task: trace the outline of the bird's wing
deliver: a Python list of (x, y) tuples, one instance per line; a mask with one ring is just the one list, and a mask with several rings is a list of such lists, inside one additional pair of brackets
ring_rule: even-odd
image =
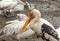
[(3, 28), (4, 35), (8, 36), (13, 34), (14, 32), (14, 26), (17, 26), (13, 24), (9, 24), (7, 25)]
[(58, 34), (53, 28), (48, 25), (44, 23), (42, 26), (42, 34), (44, 32), (52, 36), (56, 39), (58, 39)]
[[(19, 33), (22, 26), (25, 21), (20, 21), (18, 22), (14, 21), (17, 23), (12, 23), (5, 26), (3, 30), (3, 31), (6, 36), (13, 35), (14, 34), (15, 35)], [(27, 26), (27, 29), (29, 29), (29, 26)], [(25, 28), (25, 30), (26, 30), (26, 29)]]
[(40, 20), (41, 22), (46, 24), (50, 26), (54, 29), (55, 29), (53, 25), (48, 21), (42, 18)]

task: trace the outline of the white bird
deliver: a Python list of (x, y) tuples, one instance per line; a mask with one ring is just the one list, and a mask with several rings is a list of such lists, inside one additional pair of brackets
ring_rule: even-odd
[(15, 13), (17, 12), (14, 12), (18, 10), (15, 10), (19, 8), (20, 7), (16, 8), (18, 4), (19, 6), (23, 5), (24, 7), (25, 3), (20, 0), (14, 0), (16, 1), (12, 0), (3, 0), (1, 1), (0, 2), (0, 10), (2, 11), (1, 14), (5, 15), (7, 17), (11, 17), (17, 15)]
[[(6, 23), (10, 23), (11, 22), (12, 23), (5, 26), (4, 28), (1, 29), (1, 31), (0, 31), (0, 38), (3, 38), (3, 37), (11, 37), (12, 38), (12, 37), (15, 38), (19, 34), (20, 30), (26, 19), (24, 19), (25, 17), (28, 17), (26, 15), (23, 14), (20, 14), (18, 17), (19, 18), (21, 17), (21, 19), (20, 19), (21, 21), (18, 20), (10, 21)], [(25, 30), (29, 29), (29, 24)], [(18, 39), (17, 37), (16, 39)], [(22, 18), (23, 17), (23, 19)], [(19, 40), (21, 40), (19, 39)], [(19, 16), (20, 16), (20, 17)], [(21, 16), (22, 16), (22, 17)]]
[[(49, 40), (50, 41), (59, 41), (58, 33), (56, 31), (52, 24), (51, 24), (46, 20), (41, 18), (41, 14), (39, 10), (35, 9), (33, 9), (32, 11), (31, 9), (30, 16), (29, 14), (28, 18), (22, 27), (20, 31), (21, 36), (22, 34), (22, 33), (28, 24), (29, 24), (29, 25), (32, 30), (41, 36), (43, 36), (41, 37), (47, 41)], [(30, 22), (31, 23), (29, 23), (29, 22)]]
[(0, 9), (7, 9), (5, 10), (10, 9), (12, 9), (18, 5), (19, 4), (25, 5), (25, 3), (20, 0), (15, 1), (9, 0), (4, 0), (0, 1)]

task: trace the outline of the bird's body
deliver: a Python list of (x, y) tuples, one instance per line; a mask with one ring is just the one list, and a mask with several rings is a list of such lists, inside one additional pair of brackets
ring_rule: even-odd
[[(56, 32), (55, 28), (53, 27), (53, 25), (46, 20), (44, 19), (41, 19), (41, 13), (40, 13), (41, 12), (35, 9), (33, 9), (30, 13), (30, 15), (29, 15), (28, 19), (26, 21), (21, 30), (20, 35), (23, 31), (25, 27), (27, 26), (28, 22), (30, 27), (35, 32), (41, 36), (42, 36), (43, 39), (45, 39), (47, 41), (49, 40), (49, 41), (59, 41), (58, 33)], [(29, 22), (30, 22), (30, 23)]]
[[(5, 10), (9, 9), (12, 9), (18, 5), (19, 4), (18, 0), (14, 1), (10, 0), (4, 0), (0, 1), (0, 9), (7, 9)], [(19, 3), (24, 5), (24, 3), (20, 0), (21, 3)]]
[[(20, 14), (18, 17), (17, 15), (18, 19), (16, 20), (6, 22), (7, 25), (3, 28), (1, 30), (0, 35), (0, 39), (2, 35), (4, 37), (8, 37), (12, 36), (14, 38), (19, 34), (20, 30), (26, 19), (24, 19), (28, 17), (24, 14)], [(29, 24), (26, 29), (25, 30), (29, 29)], [(19, 18), (23, 16), (23, 18), (19, 19)], [(20, 15), (21, 15), (21, 16), (20, 17)], [(19, 39), (20, 39), (20, 38), (19, 37)]]
[[(11, 3), (10, 2), (0, 1), (0, 9), (3, 9), (8, 7)], [(6, 4), (7, 3), (9, 4)]]
[[(9, 33), (10, 34), (16, 33), (16, 34), (19, 33), (20, 30), (27, 17), (25, 14), (17, 14), (17, 19), (16, 20), (9, 21), (5, 23), (9, 25), (7, 25), (4, 27), (4, 33), (6, 33), (7, 36), (7, 33)], [(9, 23), (11, 23), (9, 24)], [(6, 33), (6, 32), (8, 32)], [(6, 30), (5, 30), (6, 29)], [(8, 30), (7, 30), (8, 29)], [(10, 32), (9, 32), (10, 31)]]
[[(2, 32), (1, 31), (2, 34), (0, 38), (7, 37), (8, 39), (8, 37), (12, 39), (20, 40), (20, 35), (18, 39), (17, 35), (19, 34), (21, 28), (25, 21), (20, 21), (16, 23), (12, 23), (7, 25), (2, 29), (1, 28)], [(29, 28), (29, 24), (26, 29), (24, 31), (28, 30)]]
[(6, 25), (3, 29), (3, 32), (5, 36), (8, 36), (20, 34), (19, 33), (22, 26), (25, 21), (21, 21), (18, 23), (14, 23)]
[(13, 2), (12, 0), (4, 0), (0, 1), (0, 9), (11, 9), (15, 7), (15, 6), (18, 2), (17, 1)]
[[(41, 28), (44, 23), (51, 26), (51, 28), (52, 26), (54, 30), (54, 28), (51, 23), (50, 23), (46, 20), (42, 18), (39, 20), (40, 21), (36, 23), (34, 27), (34, 28), (29, 27), (31, 28), (31, 29), (24, 32), (23, 32), (22, 36), (23, 38), (25, 34), (25, 37), (29, 36), (35, 33), (36, 32), (32, 30), (36, 30), (40, 35), (39, 31), (40, 32), (42, 33), (41, 29), (43, 28)], [(32, 32), (30, 34), (29, 30), (30, 31)], [(27, 33), (28, 31), (28, 34), (25, 33)], [(36, 26), (37, 28), (35, 28)], [(33, 25), (33, 24), (32, 23), (32, 25)], [(37, 26), (38, 26), (39, 27), (37, 27)]]
[[(0, 10), (2, 10), (1, 14), (2, 12), (4, 16), (5, 15), (7, 17), (15, 16), (17, 14), (14, 14), (18, 11), (20, 10), (16, 10), (19, 8), (20, 5), (20, 8), (22, 4), (24, 7), (25, 3), (20, 0), (14, 0), (16, 1), (12, 0), (1, 0), (0, 3)], [(17, 6), (18, 4), (19, 6)], [(17, 7), (17, 8), (16, 9), (16, 7)], [(15, 13), (15, 11), (16, 11), (16, 12)]]
[[(34, 28), (31, 28), (37, 31), (38, 33), (42, 32), (41, 33), (43, 32), (38, 30), (41, 30), (43, 24), (46, 24), (50, 26), (54, 29), (53, 25), (46, 20), (42, 18), (40, 18), (38, 22), (34, 23)], [(31, 23), (31, 25), (32, 25), (32, 24)]]

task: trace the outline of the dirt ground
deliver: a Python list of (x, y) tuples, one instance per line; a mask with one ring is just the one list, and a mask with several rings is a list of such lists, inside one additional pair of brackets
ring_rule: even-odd
[[(60, 19), (60, 0), (32, 0), (34, 1), (30, 0), (23, 0), (24, 2), (27, 1), (30, 3), (31, 3), (35, 5), (35, 9), (36, 9), (40, 10), (42, 14), (42, 18), (43, 18), (47, 20), (56, 28), (58, 28), (60, 25), (60, 21), (59, 23)], [(6, 24), (4, 24), (8, 21), (17, 19), (15, 18), (17, 17), (6, 18), (5, 16), (1, 15), (0, 16), (0, 29), (4, 27)], [(32, 36), (24, 39), (21, 39), (21, 41), (40, 41), (42, 39), (38, 38), (34, 37), (36, 36)], [(29, 15), (28, 14), (29, 11), (27, 9), (22, 12), (21, 13)], [(0, 39), (0, 41), (1, 41), (1, 40)], [(8, 40), (7, 39), (7, 41), (8, 41)], [(13, 41), (13, 40), (12, 39), (12, 41)]]

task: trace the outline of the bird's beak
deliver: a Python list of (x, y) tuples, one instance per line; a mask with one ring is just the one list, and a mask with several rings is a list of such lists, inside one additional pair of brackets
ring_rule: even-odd
[(20, 31), (20, 35), (22, 35), (23, 32), (26, 27), (29, 23), (31, 19), (31, 17), (29, 15), (26, 21), (22, 27)]

